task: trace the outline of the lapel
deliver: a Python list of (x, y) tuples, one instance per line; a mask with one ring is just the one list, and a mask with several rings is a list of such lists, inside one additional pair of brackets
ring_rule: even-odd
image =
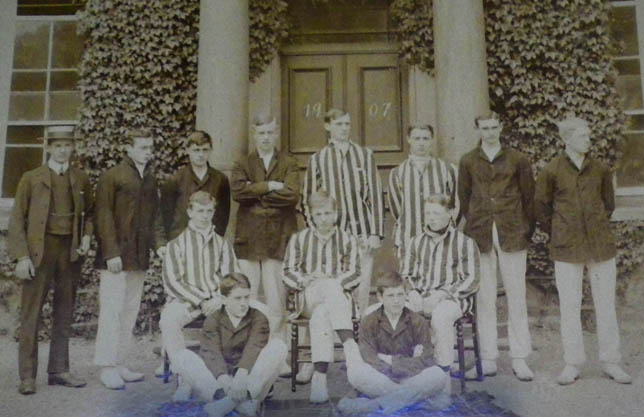
[(78, 192), (77, 187), (78, 179), (77, 177), (78, 173), (75, 168), (73, 168), (70, 163), (69, 169), (68, 167), (69, 172), (70, 184), (72, 193), (72, 197), (74, 205), (75, 210), (73, 211), (78, 212), (82, 211), (81, 207), (84, 207), (81, 195), (82, 191)]
[(266, 172), (266, 178), (269, 178), (270, 175), (275, 168), (277, 164), (278, 160), (278, 151), (279, 150), (275, 149), (274, 150), (271, 160), (270, 160), (268, 169)]
[(384, 312), (384, 307), (380, 307), (379, 312), (380, 316), (379, 319), (381, 328), (388, 334), (391, 339), (397, 339), (402, 332), (408, 327), (408, 323), (406, 323), (410, 318), (405, 307), (398, 321), (395, 329), (393, 329), (389, 320)]
[(36, 174), (37, 178), (37, 181), (41, 182), (49, 189), (51, 189), (51, 175), (50, 170), (47, 164), (45, 164), (38, 168), (38, 170)]
[(249, 155), (249, 169), (251, 177), (251, 181), (255, 183), (255, 176), (258, 176), (260, 181), (266, 180), (267, 176), (263, 163), (263, 161), (256, 150)]
[(242, 319), (237, 327), (235, 328), (232, 323), (227, 313), (224, 306), (220, 311), (221, 318), (220, 325), (225, 328), (233, 335), (239, 332), (251, 323), (251, 313), (252, 309), (250, 307), (247, 313)]

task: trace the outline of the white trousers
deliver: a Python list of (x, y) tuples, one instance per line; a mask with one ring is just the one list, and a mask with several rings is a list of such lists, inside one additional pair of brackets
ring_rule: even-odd
[(100, 270), (99, 303), (99, 318), (95, 349), (94, 364), (101, 366), (115, 366), (123, 362), (125, 354), (131, 345), (132, 341), (132, 331), (135, 325), (139, 309), (146, 274), (145, 271), (123, 271), (117, 274), (104, 270)]
[[(271, 333), (278, 332), (281, 321), (285, 314), (286, 293), (282, 279), (283, 262), (279, 260), (266, 258), (260, 261), (247, 260), (243, 259), (238, 260), (242, 272), (248, 277), (251, 284), (251, 298), (257, 300), (260, 283), (262, 287), (265, 298), (265, 302), (269, 309), (270, 314), (267, 316), (269, 320), (271, 329)], [(286, 332), (279, 335), (281, 339), (286, 339)]]
[(304, 314), (310, 318), (309, 323), (312, 362), (333, 362), (334, 354), (334, 339), (336, 330), (352, 330), (353, 326), (351, 319), (351, 302), (344, 293), (343, 288), (336, 279), (317, 279), (304, 290), (305, 306)]
[(360, 269), (361, 267), (360, 283), (358, 289), (357, 299), (359, 310), (362, 313), (369, 305), (369, 301), (371, 286), (373, 267), (373, 252), (367, 251), (366, 238), (362, 237), (358, 237), (360, 245)]
[[(248, 389), (251, 399), (261, 402), (265, 397), (278, 376), (281, 364), (286, 360), (287, 348), (283, 341), (276, 339), (271, 339), (261, 351), (255, 363), (249, 373), (248, 382)], [(216, 379), (199, 356), (187, 348), (176, 352), (173, 368), (182, 376), (184, 382), (190, 386), (195, 394), (201, 399), (209, 402), (213, 400), (214, 394), (220, 387)]]
[(615, 257), (607, 261), (600, 262), (574, 263), (555, 261), (554, 265), (557, 290), (559, 295), (561, 318), (561, 332), (564, 351), (564, 362), (571, 365), (580, 365), (586, 360), (585, 355), (580, 314), (582, 298), (582, 290), (584, 266), (588, 268), (596, 319), (600, 362), (617, 363), (621, 362), (619, 329), (617, 322), (615, 306), (616, 274), (616, 266)]
[[(447, 299), (442, 299), (431, 312), (432, 341), (434, 345), (434, 358), (438, 366), (450, 366), (454, 360), (454, 346), (456, 334), (454, 325), (455, 321), (461, 317), (462, 313), (459, 302)], [(405, 305), (413, 311), (422, 313), (422, 306), (410, 302)]]
[(479, 289), (477, 295), (477, 317), (481, 356), (485, 360), (495, 360), (499, 357), (497, 327), (497, 310), (496, 306), (497, 294), (497, 261), (499, 266), (502, 280), (505, 289), (508, 308), (508, 338), (511, 358), (526, 358), (532, 351), (532, 345), (528, 322), (526, 295), (526, 271), (527, 249), (513, 252), (506, 252), (501, 249), (496, 225), (493, 223), (493, 249), (486, 253), (481, 253), (481, 276)]
[(372, 398), (379, 398), (383, 404), (390, 404), (395, 401), (402, 408), (446, 391), (449, 395), (449, 386), (451, 382), (448, 376), (441, 368), (434, 366), (425, 369), (418, 374), (408, 378), (398, 383), (393, 381), (366, 363), (359, 361), (347, 375), (349, 382), (354, 388)]

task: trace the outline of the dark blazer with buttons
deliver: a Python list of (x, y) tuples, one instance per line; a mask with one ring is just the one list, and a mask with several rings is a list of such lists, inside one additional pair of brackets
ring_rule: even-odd
[(258, 310), (251, 307), (235, 329), (223, 306), (222, 308), (206, 318), (201, 333), (201, 356), (207, 366), (215, 377), (225, 374), (234, 375), (237, 368), (243, 368), (250, 372), (254, 365), (261, 351), (268, 343), (269, 333), (269, 326), (267, 317)]
[(541, 227), (551, 234), (550, 255), (553, 260), (574, 263), (580, 263), (593, 260), (599, 262), (608, 260), (616, 256), (616, 246), (614, 237), (610, 227), (610, 217), (615, 207), (615, 202), (612, 175), (608, 168), (590, 156), (586, 156), (580, 170), (566, 154), (562, 153), (548, 164), (539, 175), (535, 197), (536, 211)]
[(520, 152), (508, 147), (503, 146), (491, 163), (480, 145), (463, 156), (459, 162), (458, 191), (461, 213), (467, 221), (463, 231), (477, 242), (481, 253), (489, 252), (492, 248), (492, 224), (496, 223), (501, 249), (507, 252), (519, 251), (527, 248), (535, 227), (534, 204), (534, 191), (535, 183), (529, 160)]
[(154, 172), (149, 163), (145, 169), (142, 179), (134, 163), (129, 157), (125, 156), (122, 162), (103, 173), (99, 179), (96, 192), (96, 201), (95, 220), (98, 249), (96, 259), (96, 267), (100, 269), (106, 269), (106, 261), (120, 255), (124, 271), (139, 270), (147, 270), (149, 263), (149, 251), (154, 247), (155, 237), (155, 223), (157, 219), (159, 203), (159, 193)]
[[(233, 199), (239, 203), (234, 248), (238, 258), (254, 260), (265, 258), (282, 260), (290, 237), (297, 229), (296, 206), (299, 200), (299, 178), (296, 160), (286, 152), (276, 150), (266, 171), (262, 160), (256, 150), (242, 158), (234, 165), (231, 177)], [(284, 189), (277, 191), (268, 191), (268, 181), (284, 182)]]
[[(43, 258), (45, 233), (51, 200), (51, 171), (46, 164), (24, 174), (18, 185), (9, 224), (8, 235), (8, 243), (10, 255), (17, 260), (29, 256), (35, 267), (39, 266)], [(79, 257), (77, 250), (80, 244), (80, 233), (91, 236), (93, 232), (93, 219), (94, 201), (91, 186), (87, 175), (81, 170), (70, 165), (70, 181), (74, 206), (74, 215), (72, 235), (72, 242), (70, 250), (70, 261), (75, 262)]]

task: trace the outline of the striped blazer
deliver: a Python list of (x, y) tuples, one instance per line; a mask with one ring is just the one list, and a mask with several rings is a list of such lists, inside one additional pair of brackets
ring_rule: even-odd
[(403, 257), (401, 263), (401, 275), (408, 280), (411, 288), (416, 290), (424, 297), (428, 296), (430, 292), (437, 290), (443, 290), (460, 303), (462, 312), (468, 311), (471, 307), (468, 298), (478, 290), (480, 278), (480, 254), (475, 241), (453, 227), (449, 226), (446, 232), (441, 235), (436, 235), (425, 229), (422, 234), (416, 236), (404, 246)]
[(194, 230), (189, 222), (188, 227), (175, 238), (168, 243), (164, 257), (162, 273), (164, 288), (169, 301), (173, 299), (189, 303), (196, 309), (202, 301), (219, 294), (219, 283), (221, 278), (228, 274), (239, 270), (235, 254), (232, 246), (215, 232), (215, 226), (211, 227), (207, 235)]
[(342, 230), (346, 230), (356, 236), (364, 236), (377, 235), (384, 239), (384, 205), (381, 181), (377, 169), (372, 151), (353, 142), (349, 142), (347, 151), (343, 152), (331, 143), (312, 155), (307, 168), (302, 194), (302, 207), (309, 226), (313, 226), (308, 205), (308, 197), (313, 193), (320, 190), (326, 190), (338, 202), (338, 224)]
[(456, 189), (457, 181), (456, 167), (446, 161), (436, 158), (430, 158), (428, 165), (425, 170), (421, 171), (414, 166), (409, 157), (398, 166), (391, 170), (389, 177), (389, 207), (395, 220), (394, 233), (393, 237), (395, 246), (399, 248), (413, 237), (421, 233), (425, 224), (423, 203), (425, 198), (432, 194), (438, 193), (450, 195), (455, 203), (455, 217), (458, 213), (458, 201)]
[(298, 290), (302, 289), (302, 280), (311, 274), (318, 273), (333, 277), (338, 280), (344, 289), (352, 289), (358, 285), (360, 276), (359, 245), (356, 237), (336, 227), (334, 232), (326, 239), (322, 238), (314, 228), (307, 228), (291, 236), (285, 255), (283, 281), (289, 287)]

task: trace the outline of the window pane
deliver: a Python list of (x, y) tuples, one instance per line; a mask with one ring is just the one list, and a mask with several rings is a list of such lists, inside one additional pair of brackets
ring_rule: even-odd
[(634, 6), (627, 7), (613, 7), (610, 14), (610, 25), (611, 35), (613, 39), (617, 40), (620, 46), (620, 51), (617, 53), (622, 56), (628, 56), (639, 55), (636, 19), (636, 12)]
[(641, 80), (639, 75), (636, 76), (630, 75), (628, 76), (621, 76), (616, 79), (616, 87), (622, 101), (622, 105), (625, 110), (640, 109), (643, 107)]
[(640, 66), (639, 59), (618, 59), (615, 61), (615, 65), (620, 75), (640, 75)]
[(5, 151), (4, 172), (2, 187), (2, 197), (7, 198), (14, 198), (18, 182), (24, 172), (36, 168), (42, 164), (42, 148), (7, 147)]
[(50, 75), (51, 76), (50, 83), (50, 91), (58, 91), (62, 90), (66, 91), (77, 90), (77, 83), (79, 78), (77, 71), (52, 71)]
[(9, 120), (13, 121), (24, 120), (43, 120), (44, 116), (44, 105), (45, 93), (12, 93), (10, 98), (9, 115)]
[(620, 148), (622, 155), (617, 165), (617, 183), (618, 187), (644, 186), (644, 134), (634, 134), (630, 135), (626, 135), (625, 139)]
[(52, 68), (75, 68), (78, 66), (83, 49), (83, 38), (78, 35), (76, 31), (76, 22), (55, 22), (54, 27), (52, 61)]
[(11, 91), (46, 91), (46, 72), (15, 72), (12, 74)]
[(16, 32), (13, 67), (19, 69), (38, 69), (47, 68), (49, 31), (50, 23), (41, 21), (25, 21), (16, 23)]
[(7, 144), (41, 144), (42, 142), (39, 138), (44, 136), (44, 126), (9, 126), (7, 130)]
[(627, 126), (626, 130), (644, 130), (644, 115), (632, 115), (627, 117)]
[(77, 115), (78, 108), (80, 107), (81, 101), (81, 97), (79, 92), (59, 92), (55, 93), (50, 93), (49, 115), (48, 120), (76, 120), (78, 116)]

